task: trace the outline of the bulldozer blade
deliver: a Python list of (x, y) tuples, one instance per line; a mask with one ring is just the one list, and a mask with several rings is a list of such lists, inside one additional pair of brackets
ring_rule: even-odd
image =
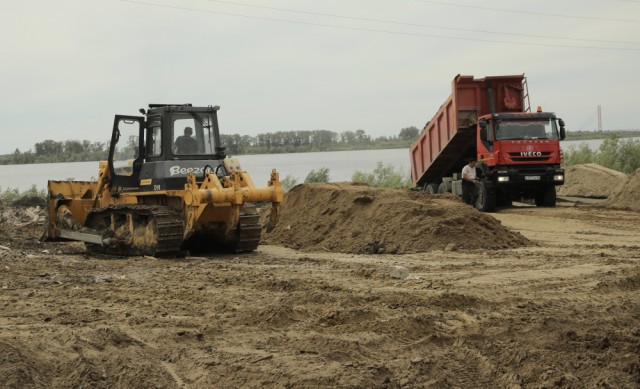
[(79, 232), (79, 231), (60, 229), (60, 237), (62, 238), (79, 241), (82, 241), (103, 246), (104, 244), (102, 235), (95, 233)]

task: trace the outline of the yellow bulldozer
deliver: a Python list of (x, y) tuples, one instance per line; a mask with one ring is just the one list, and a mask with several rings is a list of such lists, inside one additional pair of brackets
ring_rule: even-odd
[(283, 199), (283, 191), (278, 174), (274, 168), (266, 187), (256, 187), (247, 172), (243, 171), (237, 160), (226, 155), (221, 140), (217, 117), (219, 106), (195, 107), (190, 104), (150, 104), (148, 110), (140, 109), (141, 116), (115, 115), (107, 162), (100, 161), (97, 181), (48, 181), (46, 240), (69, 240), (84, 241), (91, 251), (119, 255), (181, 256), (190, 251), (208, 251), (226, 248), (238, 252), (253, 251), (258, 247), (261, 233), (261, 226), (255, 202), (271, 202), (271, 212), (268, 222), (273, 225), (277, 222), (279, 206)]

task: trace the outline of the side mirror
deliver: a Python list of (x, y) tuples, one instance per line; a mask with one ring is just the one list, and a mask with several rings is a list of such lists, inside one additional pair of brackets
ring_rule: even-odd
[(481, 127), (480, 132), (480, 138), (482, 141), (486, 141), (488, 140), (487, 135), (487, 128), (485, 127)]
[(487, 122), (484, 120), (480, 120), (478, 124), (479, 124), (480, 130), (480, 138), (481, 140), (486, 142), (488, 140), (487, 131)]
[(488, 141), (488, 130), (487, 121), (483, 119), (478, 122), (480, 129), (480, 139), (483, 141)]
[(561, 119), (559, 119), (560, 131), (560, 139), (563, 140), (566, 138), (565, 122)]

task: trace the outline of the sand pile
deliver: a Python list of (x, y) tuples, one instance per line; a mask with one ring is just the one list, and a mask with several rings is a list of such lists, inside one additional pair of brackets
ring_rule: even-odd
[(628, 176), (624, 173), (595, 164), (584, 164), (580, 165), (574, 165), (570, 166), (565, 169), (565, 184), (559, 187), (558, 195), (563, 196), (570, 196), (596, 198), (607, 198), (621, 190), (628, 180)]
[(606, 207), (628, 209), (636, 211), (640, 211), (640, 169), (637, 169), (633, 175), (629, 179), (627, 183), (616, 193), (611, 196), (604, 204)]
[(517, 247), (531, 243), (523, 236), (506, 228), (497, 220), (488, 214), (481, 213), (450, 195), (431, 196), (423, 193), (397, 189), (384, 189), (346, 183), (299, 185), (287, 193), (281, 208), (281, 216), (275, 230), (264, 234), (264, 243), (282, 245), (296, 249), (352, 253), (403, 253), (424, 252), (436, 249), (489, 249)]

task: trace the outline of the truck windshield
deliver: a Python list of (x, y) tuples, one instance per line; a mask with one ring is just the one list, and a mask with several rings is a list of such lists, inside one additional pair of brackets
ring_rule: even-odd
[(558, 139), (558, 134), (555, 120), (549, 119), (545, 119), (543, 120), (503, 120), (498, 123), (495, 132), (496, 140), (514, 140), (537, 139)]

